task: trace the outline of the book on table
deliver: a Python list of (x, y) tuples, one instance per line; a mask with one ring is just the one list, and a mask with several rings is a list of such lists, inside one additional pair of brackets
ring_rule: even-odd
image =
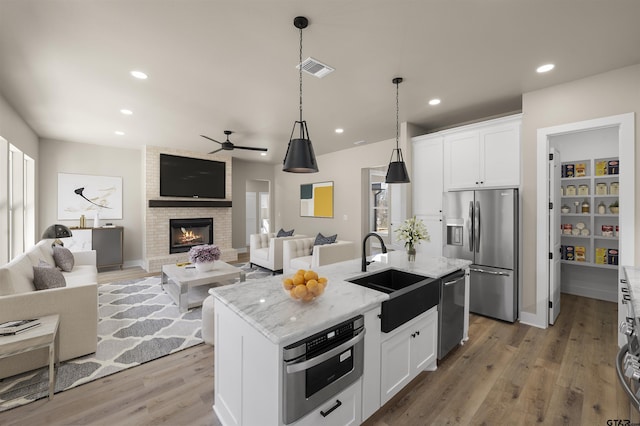
[(16, 334), (27, 330), (40, 325), (39, 319), (27, 319), (21, 320), (10, 321), (0, 324), (0, 335), (7, 335)]

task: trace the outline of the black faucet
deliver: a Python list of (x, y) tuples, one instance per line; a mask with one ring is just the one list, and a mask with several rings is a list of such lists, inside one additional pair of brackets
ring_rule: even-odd
[(366, 272), (366, 268), (369, 264), (373, 262), (374, 261), (367, 261), (366, 258), (366, 243), (369, 237), (374, 236), (379, 240), (382, 247), (382, 253), (387, 253), (387, 249), (381, 236), (376, 233), (373, 233), (373, 232), (366, 235), (363, 241), (362, 248), (362, 272)]

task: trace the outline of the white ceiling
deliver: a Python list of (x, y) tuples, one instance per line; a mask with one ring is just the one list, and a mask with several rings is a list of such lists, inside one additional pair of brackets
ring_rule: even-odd
[[(201, 133), (222, 141), (225, 128), (235, 131), (230, 140), (238, 145), (268, 147), (266, 158), (255, 152), (234, 150), (234, 158), (281, 163), (294, 122), (298, 117), (298, 79), (299, 31), (293, 25), (294, 16), (306, 16), (311, 24), (303, 32), (303, 57), (312, 57), (337, 69), (323, 79), (303, 75), (303, 109), (316, 155), (352, 147), (356, 141), (375, 142), (396, 137), (395, 75), (405, 78), (400, 88), (400, 119), (429, 130), (521, 109), (521, 94), (640, 62), (640, 0), (293, 0), (287, 1), (241, 0), (0, 0), (0, 93), (41, 138), (136, 148), (146, 145), (177, 147), (204, 153), (218, 148), (216, 144), (200, 137)], [(554, 71), (543, 75), (535, 73), (536, 66), (549, 62), (557, 64)], [(135, 80), (128, 73), (135, 68), (150, 75), (147, 81)], [(433, 96), (443, 100), (436, 108), (427, 103)], [(125, 117), (118, 110), (128, 107), (135, 114)], [(340, 136), (333, 131), (338, 126), (346, 129)], [(124, 130), (125, 136), (115, 136), (114, 130)]]

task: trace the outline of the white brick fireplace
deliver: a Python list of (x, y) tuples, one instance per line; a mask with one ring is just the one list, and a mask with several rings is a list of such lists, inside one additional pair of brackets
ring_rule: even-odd
[[(188, 253), (178, 253), (170, 254), (169, 250), (170, 230), (170, 219), (207, 218), (213, 218), (214, 230), (214, 244), (218, 245), (222, 252), (222, 261), (237, 261), (237, 251), (232, 248), (232, 208), (230, 207), (232, 182), (231, 158), (223, 155), (217, 155), (213, 156), (194, 152), (149, 146), (145, 146), (143, 150), (144, 166), (145, 197), (143, 206), (145, 213), (143, 252), (144, 264), (145, 269), (150, 272), (159, 272), (163, 264), (188, 261)], [(216, 200), (221, 204), (230, 206), (220, 207), (198, 206), (200, 204), (212, 204), (203, 199), (196, 200), (172, 197), (159, 197), (160, 184), (159, 180), (160, 158), (161, 153), (211, 160), (222, 161), (226, 162), (226, 200)], [(183, 205), (176, 207), (150, 207), (150, 202), (157, 204), (173, 201)]]

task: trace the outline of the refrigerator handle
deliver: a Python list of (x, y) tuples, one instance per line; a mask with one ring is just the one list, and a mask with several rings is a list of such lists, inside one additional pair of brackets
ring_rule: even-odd
[(476, 202), (475, 217), (474, 229), (475, 235), (474, 234), (475, 252), (479, 252), (480, 247), (481, 229), (481, 218), (480, 205), (479, 201)]
[(469, 249), (472, 253), (474, 250), (474, 244), (473, 231), (474, 225), (474, 213), (473, 202), (472, 200), (469, 204), (468, 232), (469, 248)]

